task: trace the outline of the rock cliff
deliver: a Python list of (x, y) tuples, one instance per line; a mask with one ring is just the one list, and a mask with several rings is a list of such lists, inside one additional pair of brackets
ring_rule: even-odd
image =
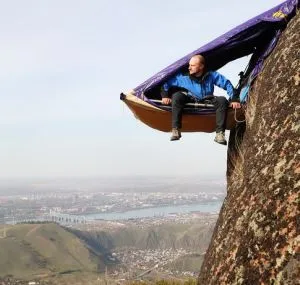
[[(251, 285), (260, 284), (299, 284), (300, 268), (300, 196), (300, 63), (300, 18), (299, 13), (289, 22), (273, 52), (265, 62), (263, 70), (257, 79), (251, 91), (246, 113), (246, 127), (241, 126), (231, 137), (228, 150), (229, 166), (227, 178), (228, 182), (227, 196), (222, 207), (218, 221), (198, 279), (198, 284), (204, 285), (213, 284), (247, 284)], [(233, 139), (237, 133), (239, 140)]]

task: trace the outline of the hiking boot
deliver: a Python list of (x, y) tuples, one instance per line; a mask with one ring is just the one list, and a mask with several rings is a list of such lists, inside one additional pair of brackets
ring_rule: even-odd
[(225, 132), (217, 132), (214, 141), (220, 144), (227, 145), (227, 142), (225, 138)]
[(175, 128), (173, 128), (172, 131), (172, 135), (170, 139), (171, 141), (178, 140), (181, 138), (181, 133), (179, 129)]

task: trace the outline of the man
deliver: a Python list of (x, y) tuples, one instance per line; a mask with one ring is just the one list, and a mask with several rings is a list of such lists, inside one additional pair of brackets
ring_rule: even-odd
[[(228, 106), (228, 100), (222, 96), (212, 96), (214, 91), (214, 85), (215, 85), (225, 90), (231, 100), (230, 106), (233, 108), (240, 108), (240, 102), (233, 102), (234, 89), (230, 81), (218, 72), (214, 71), (205, 72), (205, 58), (201, 55), (194, 55), (189, 62), (189, 74), (179, 74), (168, 80), (162, 87), (162, 103), (167, 105), (172, 103), (172, 132), (171, 141), (179, 140), (181, 136), (181, 131), (180, 133), (183, 108), (186, 103), (190, 103), (200, 101), (209, 96), (212, 103), (216, 110), (216, 136), (214, 141), (221, 144), (226, 145), (225, 132), (226, 115)], [(175, 87), (178, 91), (173, 94), (171, 99), (169, 96), (168, 91), (171, 87)]]

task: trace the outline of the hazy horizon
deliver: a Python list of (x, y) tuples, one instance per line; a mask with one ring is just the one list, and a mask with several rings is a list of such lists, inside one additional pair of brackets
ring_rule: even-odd
[(183, 176), (179, 177), (171, 176), (127, 176), (111, 177), (107, 176), (105, 177), (87, 177), (83, 178), (78, 177), (74, 178), (41, 178), (5, 179), (7, 180), (0, 179), (0, 196), (9, 194), (16, 195), (21, 195), (33, 193), (74, 192), (120, 192), (134, 193), (147, 192), (179, 192), (184, 189), (187, 192), (199, 192), (201, 188), (205, 192), (209, 192), (213, 189), (218, 189), (221, 191), (225, 191), (226, 180), (221, 177), (209, 177), (203, 178), (195, 176)]

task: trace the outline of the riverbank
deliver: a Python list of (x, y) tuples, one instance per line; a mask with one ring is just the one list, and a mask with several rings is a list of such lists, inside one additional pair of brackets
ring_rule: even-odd
[(106, 220), (122, 220), (142, 218), (153, 217), (157, 216), (158, 217), (168, 216), (169, 215), (183, 213), (199, 212), (206, 213), (218, 213), (222, 205), (223, 201), (215, 201), (213, 202), (200, 203), (189, 205), (180, 205), (164, 206), (149, 208), (143, 208), (139, 209), (120, 212), (103, 213), (91, 214), (84, 215), (87, 219)]

